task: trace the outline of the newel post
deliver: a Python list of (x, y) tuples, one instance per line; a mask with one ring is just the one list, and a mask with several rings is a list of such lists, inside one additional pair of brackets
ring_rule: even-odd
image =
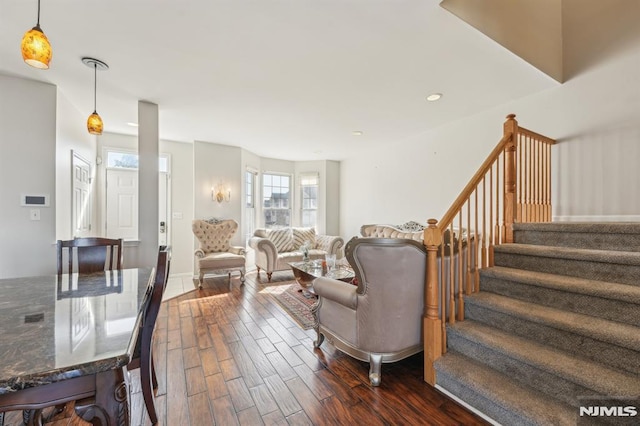
[(438, 279), (437, 251), (442, 241), (442, 232), (437, 226), (437, 220), (433, 219), (428, 219), (428, 226), (424, 231), (424, 244), (427, 251), (426, 285), (425, 292), (425, 312), (423, 318), (424, 367), (424, 380), (434, 387), (436, 383), (436, 375), (433, 363), (442, 355), (442, 324), (439, 316)]
[(513, 226), (516, 210), (516, 144), (517, 140), (518, 124), (514, 114), (509, 114), (503, 128), (505, 136), (511, 135), (510, 141), (506, 145), (504, 150), (505, 156), (504, 201), (504, 232), (502, 239), (502, 243), (513, 243)]

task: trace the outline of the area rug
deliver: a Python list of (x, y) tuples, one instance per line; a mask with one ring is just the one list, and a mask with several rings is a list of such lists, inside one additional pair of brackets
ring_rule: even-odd
[(296, 283), (276, 286), (270, 286), (263, 289), (261, 293), (269, 294), (291, 317), (301, 328), (305, 330), (313, 328), (315, 321), (314, 317), (311, 311), (312, 306), (316, 303), (317, 299), (315, 297), (309, 298), (304, 297), (301, 291), (301, 287)]

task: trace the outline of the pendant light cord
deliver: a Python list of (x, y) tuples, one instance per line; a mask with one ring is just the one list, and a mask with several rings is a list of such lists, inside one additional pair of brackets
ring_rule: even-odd
[(37, 25), (35, 26), (39, 27), (40, 10), (40, 0), (38, 0), (38, 6), (37, 21)]
[(94, 62), (94, 112), (95, 114), (97, 110), (96, 108), (97, 102), (96, 104), (97, 90), (97, 63)]

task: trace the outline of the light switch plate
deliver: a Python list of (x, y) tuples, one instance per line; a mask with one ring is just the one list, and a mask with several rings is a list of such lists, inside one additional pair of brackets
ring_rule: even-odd
[(38, 209), (31, 209), (30, 212), (30, 220), (35, 221), (39, 221), (40, 219), (40, 210)]
[(183, 219), (183, 213), (181, 212), (173, 212), (172, 214), (172, 218), (178, 220)]

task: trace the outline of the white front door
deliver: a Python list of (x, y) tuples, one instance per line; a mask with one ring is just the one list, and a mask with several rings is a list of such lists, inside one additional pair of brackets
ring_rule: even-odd
[(91, 214), (92, 216), (91, 201), (91, 167), (88, 161), (83, 158), (76, 153), (72, 153), (72, 232), (74, 237), (85, 237), (90, 235), (91, 231)]
[(114, 169), (107, 169), (106, 226), (106, 238), (120, 238), (134, 240), (138, 239), (138, 170)]

